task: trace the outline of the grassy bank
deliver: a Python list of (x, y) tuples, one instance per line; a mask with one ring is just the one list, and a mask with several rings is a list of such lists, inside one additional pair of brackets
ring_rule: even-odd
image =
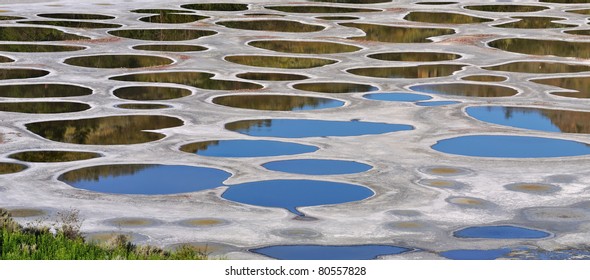
[(77, 213), (62, 216), (62, 220), (55, 226), (53, 231), (48, 227), (44, 226), (24, 227), (15, 222), (7, 210), (0, 208), (0, 259), (5, 260), (198, 260), (207, 259), (207, 255), (194, 250), (188, 246), (182, 247), (175, 251), (168, 251), (152, 246), (138, 246), (130, 243), (125, 235), (116, 236), (104, 244), (87, 243), (79, 230), (80, 226), (77, 222)]

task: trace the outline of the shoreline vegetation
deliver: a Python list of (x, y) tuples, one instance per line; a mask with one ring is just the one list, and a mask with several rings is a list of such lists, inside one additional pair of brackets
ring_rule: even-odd
[(197, 251), (188, 245), (182, 246), (173, 251), (165, 250), (158, 247), (147, 245), (136, 245), (131, 243), (126, 235), (120, 234), (103, 243), (87, 243), (80, 230), (81, 224), (77, 210), (58, 212), (57, 220), (51, 227), (46, 225), (32, 225), (22, 226), (14, 220), (8, 210), (0, 208), (0, 260), (205, 260), (209, 258), (206, 252)]

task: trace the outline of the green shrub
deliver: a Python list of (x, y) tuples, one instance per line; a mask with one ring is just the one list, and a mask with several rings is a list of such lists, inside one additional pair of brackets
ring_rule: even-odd
[(78, 210), (72, 210), (58, 214), (58, 221), (55, 234), (51, 232), (50, 228), (41, 226), (29, 227), (24, 227), (15, 222), (7, 210), (0, 208), (0, 260), (7, 260), (135, 260), (200, 260), (207, 259), (207, 255), (196, 251), (188, 246), (184, 246), (174, 252), (167, 251), (151, 246), (138, 246), (131, 243), (126, 235), (118, 235), (103, 245), (91, 243), (86, 243), (80, 231), (81, 224)]

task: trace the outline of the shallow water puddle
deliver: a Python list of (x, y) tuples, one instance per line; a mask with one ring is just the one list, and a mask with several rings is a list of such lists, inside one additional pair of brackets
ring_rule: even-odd
[(180, 226), (190, 227), (203, 228), (221, 226), (230, 223), (226, 220), (214, 218), (195, 218), (193, 219), (188, 219), (177, 222), (177, 224), (182, 225)]
[(241, 11), (248, 10), (248, 4), (226, 3), (201, 3), (197, 4), (189, 4), (181, 5), (182, 8), (194, 10), (218, 11)]
[(132, 47), (133, 49), (138, 50), (152, 51), (161, 52), (195, 52), (208, 50), (208, 48), (202, 46), (194, 45), (176, 45), (166, 44), (164, 45), (137, 45)]
[(42, 77), (47, 75), (51, 72), (44, 70), (35, 69), (17, 68), (11, 68), (9, 69), (0, 69), (0, 80), (21, 79), (25, 79)]
[(146, 131), (180, 126), (185, 123), (181, 120), (175, 117), (151, 115), (129, 115), (127, 116), (113, 116), (83, 119), (63, 120), (45, 121), (26, 124), (27, 129), (36, 134), (50, 140), (67, 143), (94, 145), (112, 145), (135, 144), (148, 142), (158, 140), (164, 138), (164, 134)]
[(456, 32), (452, 29), (432, 28), (421, 28), (397, 26), (380, 25), (360, 23), (339, 23), (339, 25), (360, 29), (366, 34), (364, 36), (354, 37), (350, 37), (349, 39), (365, 41), (375, 41), (393, 43), (421, 43), (432, 42), (431, 37), (454, 34)]
[(17, 98), (42, 98), (65, 97), (83, 96), (92, 94), (92, 90), (88, 88), (73, 85), (63, 84), (15, 84), (13, 85), (6, 85), (0, 86), (0, 97)]
[(172, 64), (174, 61), (168, 58), (156, 56), (138, 55), (95, 55), (91, 56), (70, 57), (63, 62), (70, 65), (93, 68), (138, 68), (160, 66)]
[(467, 208), (477, 208), (479, 209), (488, 208), (494, 205), (494, 204), (488, 201), (481, 199), (473, 197), (466, 197), (462, 196), (460, 197), (450, 197), (447, 199), (445, 201), (456, 206)]
[(469, 75), (471, 76), (465, 76), (460, 78), (463, 80), (471, 81), (484, 82), (502, 82), (508, 80), (508, 78), (504, 76), (488, 75)]
[(161, 13), (158, 15), (154, 15), (140, 18), (139, 20), (145, 22), (152, 23), (175, 24), (189, 23), (205, 19), (210, 17), (205, 16), (190, 14), (185, 14), (169, 13), (165, 13)]
[(123, 26), (119, 24), (101, 23), (96, 22), (76, 21), (54, 21), (44, 20), (42, 21), (20, 21), (17, 23), (25, 24), (42, 25), (57, 26), (73, 28), (88, 29), (100, 29), (115, 28), (119, 28)]
[(17, 159), (18, 160), (28, 162), (64, 162), (84, 160), (101, 157), (101, 154), (91, 152), (69, 151), (37, 150), (39, 151), (25, 151), (16, 153), (9, 155), (9, 158)]
[(444, 24), (468, 24), (488, 22), (493, 21), (493, 19), (477, 17), (464, 14), (443, 12), (411, 12), (405, 16), (404, 19), (410, 21), (427, 23)]
[(141, 164), (123, 164), (119, 165), (108, 165), (87, 167), (66, 172), (59, 176), (59, 180), (68, 184), (76, 188), (104, 193), (123, 194), (134, 194), (157, 195), (193, 192), (214, 188), (222, 186), (224, 181), (229, 178), (231, 174), (222, 170), (204, 167), (173, 165)]
[(267, 137), (297, 138), (310, 137), (347, 136), (353, 136), (377, 134), (381, 134), (399, 131), (413, 130), (414, 129), (411, 125), (352, 121), (334, 121), (316, 120), (294, 119), (259, 119), (257, 120), (245, 120), (228, 123), (225, 126), (226, 129), (250, 136)]
[(118, 218), (107, 220), (106, 223), (113, 226), (120, 227), (130, 227), (134, 228), (141, 227), (149, 227), (158, 225), (162, 223), (161, 221), (155, 219), (145, 218), (127, 217), (123, 217), (125, 218)]
[(214, 79), (215, 74), (204, 72), (153, 72), (149, 73), (141, 73), (110, 77), (111, 80), (138, 82), (163, 83), (172, 83), (185, 85), (203, 89), (218, 90), (239, 90), (260, 89), (264, 87), (258, 84), (238, 81)]
[(25, 27), (16, 27), (12, 26), (8, 27), (4, 26), (5, 27), (0, 27), (0, 41), (58, 41), (75, 40), (90, 39), (90, 38), (82, 36), (72, 34), (61, 31), (57, 29), (49, 28)]
[(551, 236), (551, 234), (547, 232), (538, 230), (531, 229), (515, 226), (483, 226), (471, 227), (456, 231), (453, 234), (454, 237), (463, 238), (476, 238), (499, 239), (536, 239), (543, 238)]
[(5, 63), (14, 62), (14, 60), (10, 58), (4, 56), (0, 56), (0, 63)]
[(211, 101), (214, 103), (220, 105), (237, 108), (258, 110), (277, 111), (302, 111), (323, 109), (340, 107), (344, 105), (343, 101), (325, 98), (305, 96), (283, 95), (265, 94), (263, 95), (229, 95), (216, 97)]
[(462, 56), (457, 54), (451, 53), (427, 52), (390, 52), (388, 53), (380, 53), (368, 55), (369, 59), (370, 58), (387, 61), (400, 61), (423, 62), (429, 62), (438, 61), (453, 60), (461, 58)]
[(590, 15), (590, 9), (579, 9), (577, 10), (568, 10), (565, 12), (580, 14), (586, 15)]
[(236, 77), (244, 79), (252, 80), (275, 81), (287, 81), (304, 80), (309, 78), (309, 77), (302, 75), (286, 73), (259, 72), (248, 72), (244, 73), (236, 74)]
[(227, 61), (239, 64), (258, 67), (278, 68), (289, 69), (303, 69), (320, 67), (336, 63), (339, 61), (328, 59), (319, 58), (299, 57), (273, 56), (241, 55), (237, 55), (235, 56), (227, 56), (223, 59)]
[(532, 194), (550, 194), (561, 190), (561, 188), (557, 186), (549, 184), (539, 183), (514, 183), (503, 186), (508, 190), (522, 192)]
[(567, 90), (559, 90), (549, 93), (551, 94), (564, 97), (577, 98), (590, 98), (590, 81), (590, 77), (558, 77), (560, 78), (535, 79), (530, 81), (541, 84), (559, 87)]
[(259, 48), (280, 52), (289, 53), (312, 54), (324, 54), (339, 53), (354, 52), (359, 50), (362, 48), (355, 46), (329, 42), (315, 41), (298, 41), (276, 40), (270, 40), (266, 41), (253, 41), (248, 43), (248, 45)]
[(502, 249), (480, 250), (453, 250), (442, 252), (441, 251), (440, 255), (448, 259), (457, 260), (494, 260), (506, 255), (513, 250), (509, 248), (500, 248)]
[(193, 11), (187, 10), (164, 9), (163, 9), (137, 9), (129, 11), (134, 13), (151, 14), (160, 14), (177, 13), (175, 14), (182, 13), (194, 13)]
[(564, 32), (570, 34), (575, 35), (590, 36), (590, 30), (588, 29), (584, 29), (586, 30), (569, 30)]
[(429, 84), (413, 86), (409, 88), (415, 91), (433, 94), (437, 94), (472, 97), (488, 97), (492, 98), (501, 97), (506, 97), (515, 95), (519, 92), (513, 88), (490, 84), (455, 83), (451, 83), (449, 84)]
[(520, 128), (544, 131), (553, 132), (576, 133), (590, 133), (590, 112), (562, 110), (521, 107), (489, 106), (478, 106), (476, 107), (470, 107), (465, 110), (468, 115), (481, 121), (502, 125)]
[(524, 73), (546, 74), (547, 73), (570, 73), (583, 72), (590, 71), (590, 66), (586, 65), (578, 64), (570, 64), (553, 62), (533, 61), (520, 61), (516, 62), (512, 62), (499, 65), (486, 67), (482, 67), (483, 69), (493, 71), (517, 72)]
[(122, 104), (119, 104), (115, 106), (115, 107), (123, 109), (138, 110), (153, 110), (171, 108), (171, 107), (172, 106), (163, 104), (145, 103), (126, 103)]
[(429, 100), (433, 98), (426, 95), (398, 92), (400, 93), (379, 93), (362, 95), (364, 96), (362, 97), (372, 100), (384, 101), (405, 102), (414, 102), (418, 101)]
[(555, 157), (578, 156), (590, 154), (590, 145), (580, 142), (558, 139), (523, 136), (495, 135), (473, 135), (471, 136), (463, 136), (439, 141), (431, 147), (435, 150), (445, 153), (467, 156), (507, 158), (534, 158)]
[(296, 159), (292, 160), (286, 160), (269, 162), (262, 165), (265, 168), (269, 170), (284, 172), (289, 173), (311, 175), (325, 175), (348, 174), (358, 173), (367, 171), (373, 168), (372, 166), (354, 161), (333, 160), (325, 159)]
[(386, 224), (386, 227), (397, 231), (421, 231), (425, 229), (426, 225), (426, 224), (423, 223), (418, 221), (402, 221), (400, 222), (394, 222)]
[(342, 21), (357, 20), (361, 18), (350, 16), (319, 16), (321, 17), (316, 17), (316, 19), (332, 21)]
[(24, 17), (10, 16), (0, 16), (0, 20), (2, 21), (15, 20), (20, 20), (25, 19)]
[(206, 141), (193, 143), (181, 146), (180, 150), (186, 152), (204, 156), (219, 157), (259, 157), (272, 156), (291, 155), (314, 152), (318, 150), (318, 147), (294, 143), (286, 142), (263, 140), (217, 140), (215, 141)]
[(192, 94), (190, 90), (182, 88), (166, 87), (138, 86), (132, 86), (128, 87), (117, 88), (113, 91), (113, 95), (117, 97), (122, 99), (143, 101), (156, 100), (167, 100), (180, 98), (188, 96)]
[(24, 170), (28, 167), (25, 165), (13, 163), (0, 162), (0, 175), (3, 174), (9, 174), (19, 172)]
[(465, 184), (456, 181), (443, 179), (422, 179), (417, 182), (418, 183), (427, 186), (437, 188), (438, 188), (459, 189), (464, 188)]
[(420, 172), (427, 174), (438, 176), (457, 176), (468, 175), (473, 173), (473, 171), (465, 168), (448, 166), (431, 166), (427, 167), (424, 167), (419, 169)]
[(295, 21), (281, 20), (236, 20), (232, 21), (221, 21), (216, 23), (229, 28), (246, 30), (261, 31), (288, 32), (298, 33), (313, 32), (324, 30), (325, 28), (324, 26), (318, 25), (307, 24)]
[(301, 83), (293, 85), (293, 88), (300, 90), (307, 91), (325, 93), (346, 93), (367, 92), (376, 91), (380, 89), (372, 85), (340, 82), (326, 82), (324, 83)]
[(32, 53), (41, 52), (65, 52), (85, 50), (87, 47), (79, 46), (52, 45), (28, 44), (0, 44), (0, 51), (7, 52), (28, 52)]
[(275, 259), (286, 260), (365, 260), (374, 259), (380, 256), (401, 254), (412, 250), (407, 248), (387, 245), (352, 245), (346, 246), (302, 245), (284, 245), (280, 246), (273, 246), (250, 250), (253, 252), (267, 256)]
[(495, 27), (504, 28), (534, 29), (542, 29), (561, 28), (576, 27), (577, 25), (557, 23), (553, 21), (567, 20), (565, 18), (549, 17), (511, 17), (518, 20), (517, 21), (498, 25), (494, 25)]
[(439, 2), (438, 1), (436, 2), (417, 2), (413, 4), (422, 5), (443, 5), (458, 4), (458, 2), (447, 2), (443, 1)]
[(456, 72), (461, 70), (468, 65), (456, 64), (441, 64), (437, 65), (424, 65), (400, 67), (383, 67), (361, 68), (355, 68), (346, 70), (346, 72), (356, 75), (363, 76), (381, 78), (404, 78), (409, 79), (426, 78), (443, 77), (452, 75)]
[(265, 13), (247, 13), (249, 14), (244, 14), (244, 16), (253, 17), (284, 17), (286, 16), (281, 14)]
[(108, 33), (115, 36), (132, 39), (152, 41), (182, 41), (198, 39), (198, 38), (215, 35), (218, 32), (207, 30), (185, 29), (127, 29), (123, 30), (117, 30), (109, 31)]
[(91, 108), (88, 104), (84, 103), (70, 102), (14, 102), (8, 103), (0, 102), (0, 111), (9, 112), (13, 112), (35, 114), (54, 114), (63, 113), (78, 112), (87, 110)]
[(105, 20), (114, 19), (115, 17), (113, 16), (97, 14), (72, 13), (48, 13), (44, 14), (38, 14), (38, 16), (48, 18), (60, 19), (81, 20)]
[[(534, 55), (550, 55), (562, 57), (575, 57), (585, 59), (590, 58), (590, 42), (553, 40), (519, 38), (506, 38), (492, 41), (487, 44), (491, 47), (511, 52)], [(544, 46), (541, 48), (537, 47), (539, 46)]]
[(362, 186), (344, 183), (324, 181), (302, 180), (270, 180), (268, 181), (261, 181), (231, 185), (222, 195), (223, 198), (236, 202), (266, 207), (271, 207), (284, 208), (297, 215), (302, 216), (305, 215), (297, 210), (298, 207), (315, 206), (321, 205), (336, 204), (362, 200), (373, 196), (374, 192), (370, 189)]
[(465, 9), (481, 11), (487, 12), (502, 13), (519, 13), (532, 12), (536, 12), (548, 9), (548, 7), (543, 6), (529, 5), (525, 5), (503, 4), (497, 4), (492, 5), (474, 5), (464, 6)]
[(374, 9), (355, 8), (349, 7), (323, 6), (303, 5), (298, 5), (296, 6), (265, 6), (266, 9), (274, 10), (289, 13), (324, 13), (328, 14), (345, 13), (354, 13), (375, 12), (379, 12), (382, 10)]

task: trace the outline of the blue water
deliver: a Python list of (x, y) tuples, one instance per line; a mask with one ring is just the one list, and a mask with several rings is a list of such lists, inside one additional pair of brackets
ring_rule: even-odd
[(199, 150), (195, 153), (202, 156), (221, 157), (260, 157), (269, 156), (290, 155), (314, 152), (318, 150), (318, 147), (294, 143), (276, 141), (258, 140), (220, 140), (217, 144), (208, 146), (206, 150)]
[(426, 101), (424, 102), (416, 102), (415, 104), (419, 106), (431, 107), (436, 106), (443, 106), (457, 104), (462, 103), (458, 101)]
[(553, 124), (550, 118), (543, 115), (541, 110), (535, 108), (492, 106), (480, 106), (478, 107), (470, 107), (466, 109), (467, 114), (479, 120), (496, 124), (520, 128), (544, 131), (553, 132), (561, 132), (560, 128)]
[(411, 90), (424, 93), (444, 95), (448, 95), (472, 97), (480, 97), (495, 98), (512, 96), (518, 94), (518, 91), (509, 87), (491, 84), (469, 83), (450, 83), (448, 84), (427, 84), (412, 86), (410, 88)]
[(270, 180), (231, 185), (222, 195), (223, 198), (233, 201), (248, 204), (267, 207), (275, 207), (284, 208), (297, 215), (303, 216), (303, 214), (296, 209), (297, 207), (323, 205), (328, 204), (336, 204), (360, 200), (373, 196), (374, 192), (368, 188), (362, 186), (336, 182), (305, 180)]
[(307, 105), (300, 107), (296, 107), (291, 110), (293, 111), (301, 111), (312, 110), (325, 109), (332, 108), (341, 107), (346, 103), (344, 102), (339, 100), (329, 99), (325, 98), (327, 99), (321, 99), (321, 101), (317, 104), (311, 105)]
[(509, 248), (500, 248), (502, 249), (484, 250), (456, 250), (446, 251), (439, 254), (447, 259), (458, 260), (494, 260), (507, 254), (513, 250)]
[(149, 195), (172, 194), (192, 192), (219, 187), (223, 185), (223, 182), (232, 175), (227, 172), (213, 168), (173, 165), (146, 165), (131, 164), (127, 165), (116, 165), (96, 166), (79, 169), (67, 172), (61, 175), (58, 179), (77, 188), (98, 192), (120, 194), (144, 194)]
[(465, 238), (476, 238), (499, 239), (536, 239), (548, 237), (552, 234), (546, 232), (537, 230), (514, 226), (479, 226), (477, 227), (471, 227), (460, 230), (453, 233), (454, 237)]
[(408, 93), (376, 93), (374, 94), (369, 94), (363, 95), (363, 97), (372, 100), (386, 101), (409, 102), (414, 102), (418, 101), (429, 100), (433, 98), (430, 96), (418, 94)]
[(262, 95), (234, 95), (222, 96), (214, 98), (212, 102), (219, 105), (237, 108), (258, 110), (277, 111), (302, 111), (334, 108), (343, 106), (345, 102), (338, 100), (326, 98), (303, 96), (293, 96), (270, 94), (266, 94)]
[(297, 159), (295, 160), (290, 160), (276, 161), (263, 164), (262, 166), (270, 170), (290, 173), (310, 175), (324, 175), (347, 174), (363, 172), (371, 169), (372, 166), (365, 164), (352, 161), (331, 160), (313, 159)]
[(267, 120), (246, 120), (225, 124), (227, 129), (251, 136), (268, 137), (298, 138), (307, 137), (340, 136), (353, 136), (375, 134), (380, 134), (398, 131), (410, 130), (415, 129), (410, 125), (352, 121), (334, 121), (314, 120), (292, 119), (269, 119)]
[(520, 136), (492, 135), (477, 135), (475, 136), (463, 136), (439, 141), (431, 147), (435, 150), (446, 153), (468, 156), (487, 157), (518, 158), (531, 158), (554, 157), (577, 156), (590, 154), (590, 146), (580, 142), (558, 139), (536, 137)]
[(272, 258), (283, 260), (365, 260), (374, 259), (379, 256), (400, 254), (411, 250), (411, 249), (400, 247), (384, 245), (365, 245), (343, 246), (300, 245), (286, 245), (282, 246), (272, 246), (251, 250), (252, 252), (265, 255)]

